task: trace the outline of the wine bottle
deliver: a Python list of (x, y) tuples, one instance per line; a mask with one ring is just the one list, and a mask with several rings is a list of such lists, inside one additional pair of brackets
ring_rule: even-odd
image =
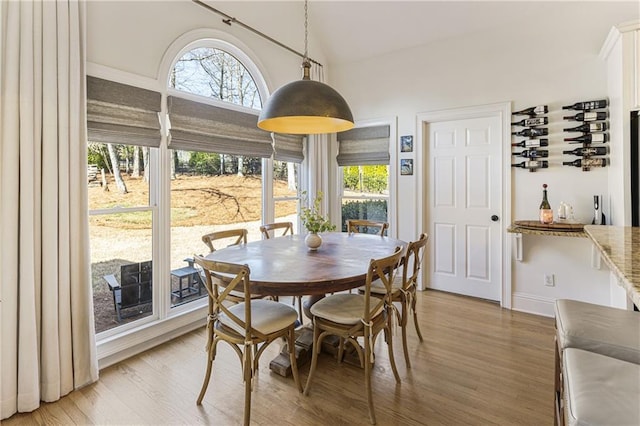
[(544, 136), (548, 135), (548, 129), (546, 128), (527, 128), (517, 132), (512, 132), (512, 135), (530, 137)]
[(563, 165), (566, 165), (578, 167), (606, 167), (607, 163), (607, 158), (583, 158), (581, 159), (577, 159), (573, 161), (563, 162)]
[(542, 201), (540, 205), (540, 222), (544, 224), (551, 224), (553, 221), (553, 211), (548, 201), (547, 192), (547, 184), (543, 184), (543, 197)]
[(563, 154), (569, 154), (579, 156), (604, 155), (607, 155), (608, 151), (607, 147), (581, 147), (583, 148), (578, 148), (571, 150), (563, 151)]
[(548, 106), (546, 105), (540, 105), (538, 106), (537, 106), (526, 108), (522, 110), (514, 112), (512, 112), (512, 115), (524, 115), (533, 116), (547, 113), (548, 111)]
[(518, 156), (528, 158), (535, 158), (548, 157), (548, 152), (547, 150), (543, 150), (529, 149), (530, 150), (526, 150), (519, 152), (515, 152), (511, 155)]
[(584, 134), (580, 136), (571, 138), (565, 138), (564, 141), (572, 143), (594, 143), (603, 142), (603, 143), (608, 141), (608, 134), (604, 133), (587, 133), (589, 134)]
[(562, 109), (575, 110), (589, 110), (605, 108), (608, 106), (608, 102), (605, 98), (604, 100), (588, 101), (575, 103), (572, 105), (563, 106)]
[(544, 147), (548, 146), (548, 139), (532, 139), (524, 140), (518, 143), (514, 143), (510, 145), (513, 147), (534, 148), (540, 147)]
[(520, 163), (510, 165), (514, 167), (529, 169), (548, 168), (548, 161), (544, 160), (532, 160), (528, 161), (524, 161)]
[(517, 122), (512, 122), (511, 125), (514, 126), (522, 126), (531, 127), (548, 124), (548, 118), (546, 117), (535, 117), (531, 118), (523, 119)]
[(595, 123), (585, 123), (577, 127), (569, 128), (564, 129), (565, 132), (600, 132), (608, 130), (608, 124), (605, 122), (597, 122)]
[(605, 120), (607, 117), (607, 112), (602, 111), (600, 112), (589, 112), (579, 113), (572, 116), (566, 116), (562, 117), (566, 120), (579, 121), (588, 122), (586, 121)]

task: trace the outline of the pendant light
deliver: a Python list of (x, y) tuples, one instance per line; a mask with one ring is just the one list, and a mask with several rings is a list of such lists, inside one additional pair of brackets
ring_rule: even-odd
[(305, 50), (302, 63), (303, 73), (302, 80), (289, 83), (276, 90), (268, 99), (260, 114), (258, 121), (258, 128), (272, 132), (294, 134), (314, 134), (333, 133), (348, 130), (354, 127), (353, 116), (345, 99), (335, 90), (326, 84), (310, 79), (310, 71), (311, 65), (308, 55), (308, 1), (305, 0)]

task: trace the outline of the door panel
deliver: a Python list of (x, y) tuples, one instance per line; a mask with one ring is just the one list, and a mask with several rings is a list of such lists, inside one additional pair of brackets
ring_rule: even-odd
[(490, 221), (493, 214), (501, 215), (501, 121), (498, 116), (429, 123), (429, 215), (432, 226), (431, 232), (434, 237), (431, 255), (430, 287), (437, 289), (493, 300), (500, 300), (501, 286), (500, 223)]

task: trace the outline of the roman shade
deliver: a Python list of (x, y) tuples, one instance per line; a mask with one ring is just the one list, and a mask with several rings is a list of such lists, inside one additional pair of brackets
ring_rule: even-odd
[(381, 125), (379, 126), (359, 127), (343, 132), (337, 134), (339, 150), (337, 157), (338, 166), (370, 165), (389, 164), (390, 160), (389, 149), (390, 125)]
[(274, 152), (274, 159), (280, 161), (300, 163), (304, 160), (303, 141), (303, 135), (296, 135), (272, 133)]
[(258, 113), (243, 112), (233, 109), (220, 107), (174, 96), (168, 96), (168, 105), (170, 131), (169, 148), (182, 150), (212, 152), (224, 154), (267, 158), (271, 157), (273, 151), (271, 134), (257, 127)]
[(159, 147), (161, 141), (160, 124), (158, 114), (161, 109), (161, 93), (94, 77), (87, 76), (87, 118), (88, 138), (89, 142), (96, 142)]

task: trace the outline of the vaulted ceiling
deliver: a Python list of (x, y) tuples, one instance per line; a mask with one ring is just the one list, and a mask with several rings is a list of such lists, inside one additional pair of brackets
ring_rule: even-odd
[[(322, 0), (309, 0), (309, 30), (310, 46), (319, 45), (325, 54), (329, 63), (339, 63), (362, 60), (398, 50), (414, 47), (449, 38), (459, 37), (521, 21), (540, 21), (540, 31), (544, 31), (545, 18), (558, 13), (568, 13), (576, 15), (597, 14), (605, 7), (618, 7), (628, 9), (630, 20), (640, 18), (640, 3), (636, 1), (526, 1), (522, 0), (500, 1), (389, 1), (354, 0), (348, 1)], [(302, 52), (304, 48), (304, 2), (300, 0), (293, 1), (247, 0), (224, 1), (202, 0), (206, 3)], [(290, 25), (282, 25), (282, 16), (290, 21)], [(221, 19), (216, 15), (212, 14), (212, 19)]]

